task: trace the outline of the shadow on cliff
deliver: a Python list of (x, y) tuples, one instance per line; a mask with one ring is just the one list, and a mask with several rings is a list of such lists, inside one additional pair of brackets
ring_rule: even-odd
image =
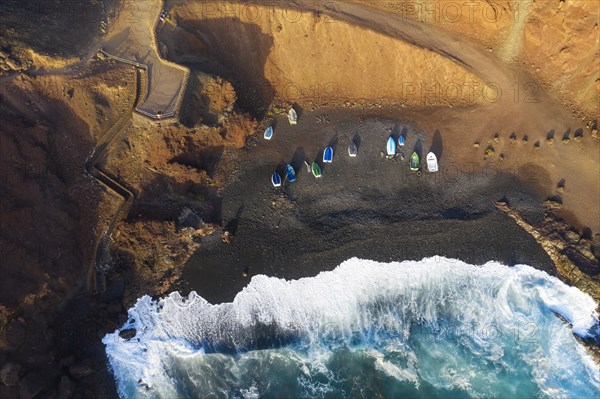
[[(159, 37), (164, 43), (175, 43), (185, 49), (186, 54), (178, 54), (180, 51), (167, 51), (170, 60), (187, 66), (194, 70), (220, 76), (232, 83), (237, 95), (237, 106), (242, 110), (250, 113), (256, 118), (260, 119), (264, 116), (274, 97), (275, 88), (271, 84), (264, 76), (265, 63), (274, 41), (272, 37), (263, 33), (257, 25), (245, 23), (235, 18), (221, 18), (198, 21), (179, 20), (179, 26), (170, 32), (160, 32)], [(182, 110), (184, 115), (189, 115), (192, 110), (189, 107), (200, 86), (193, 82), (188, 87)], [(193, 121), (187, 120), (181, 122), (190, 123)], [(194, 57), (186, 56), (192, 52)]]

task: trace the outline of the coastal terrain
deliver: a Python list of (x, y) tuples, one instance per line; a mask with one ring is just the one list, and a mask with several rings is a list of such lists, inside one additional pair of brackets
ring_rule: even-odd
[[(11, 0), (0, 5), (0, 108), (1, 214), (0, 349), (0, 397), (110, 397), (117, 394), (100, 339), (126, 322), (128, 309), (143, 295), (163, 296), (171, 292), (194, 290), (211, 303), (229, 302), (258, 274), (296, 280), (330, 270), (351, 256), (385, 262), (444, 256), (479, 265), (493, 259), (507, 265), (526, 264), (547, 272), (600, 300), (600, 144), (597, 127), (600, 98), (598, 4), (590, 1), (474, 2), (472, 7), (434, 0), (398, 4), (384, 1), (198, 2), (181, 0), (109, 1), (80, 0), (67, 13), (58, 2), (29, 4)], [(438, 156), (440, 172), (415, 174), (408, 169), (408, 158), (414, 150), (423, 158), (431, 150)], [(334, 163), (324, 166), (322, 178), (316, 179), (305, 170), (304, 162), (319, 160), (326, 145), (334, 149)], [(274, 189), (269, 177), (290, 162), (298, 174), (298, 182)], [(406, 136), (406, 143), (392, 161), (383, 156), (388, 137)], [(291, 106), (299, 112), (298, 126), (290, 126), (285, 114)], [(350, 159), (346, 149), (352, 140), (358, 145), (358, 156)], [(265, 142), (261, 132), (274, 125), (274, 139)]]

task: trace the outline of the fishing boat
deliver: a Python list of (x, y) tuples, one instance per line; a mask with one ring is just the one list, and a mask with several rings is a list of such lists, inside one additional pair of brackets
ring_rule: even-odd
[(322, 172), (320, 167), (317, 162), (313, 162), (312, 165), (312, 172), (315, 177), (315, 178), (319, 178), (322, 176)]
[(286, 167), (286, 179), (291, 183), (295, 182), (296, 180), (296, 174), (294, 169), (289, 163)]
[(428, 171), (433, 173), (438, 171), (438, 163), (436, 155), (432, 152), (429, 152), (426, 159), (427, 161), (427, 165)]
[(420, 159), (417, 153), (415, 152), (413, 152), (410, 158), (410, 169), (413, 171), (418, 171), (420, 167)]
[(405, 139), (404, 135), (401, 135), (398, 140), (399, 147), (400, 146), (404, 146), (405, 144)]
[(394, 157), (396, 154), (396, 143), (395, 139), (391, 136), (390, 136), (387, 143), (387, 153), (388, 157)]
[(358, 149), (356, 143), (352, 142), (351, 142), (348, 147), (348, 153), (350, 157), (356, 157), (357, 155), (357, 151)]
[(288, 112), (288, 118), (290, 125), (296, 125), (297, 123), (298, 117), (297, 113), (294, 108), (290, 108), (290, 109)]
[(327, 147), (324, 152), (323, 157), (323, 162), (326, 163), (332, 163), (333, 157), (333, 151), (332, 147)]
[(271, 139), (273, 136), (274, 131), (272, 126), (269, 126), (264, 133), (264, 139), (267, 140), (271, 140)]
[(280, 187), (282, 183), (282, 180), (280, 175), (276, 172), (274, 172), (274, 173), (272, 176), (272, 183), (274, 187)]

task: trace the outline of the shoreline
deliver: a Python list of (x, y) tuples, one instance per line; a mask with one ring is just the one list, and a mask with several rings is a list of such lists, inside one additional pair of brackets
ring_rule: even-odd
[[(220, 174), (229, 174), (231, 180), (220, 194), (222, 226), (234, 236), (231, 244), (225, 244), (217, 234), (204, 238), (200, 249), (189, 259), (182, 273), (182, 290), (195, 290), (210, 302), (230, 301), (247, 283), (252, 275), (261, 274), (289, 279), (312, 276), (321, 271), (330, 270), (351, 257), (383, 261), (419, 260), (431, 256), (444, 256), (475, 264), (496, 260), (508, 265), (527, 264), (556, 276), (552, 260), (531, 236), (495, 207), (494, 202), (506, 198), (530, 220), (541, 221), (545, 209), (532, 188), (524, 185), (514, 175), (461, 172), (444, 153), (443, 139), (439, 133), (422, 132), (412, 123), (384, 117), (367, 117), (359, 124), (354, 114), (346, 112), (334, 126), (289, 126), (283, 117), (276, 118), (275, 138), (268, 142), (259, 137), (229, 164), (221, 167)], [(424, 155), (434, 146), (440, 162), (440, 172), (432, 174), (425, 172), (419, 177), (407, 170), (408, 155), (418, 146)], [(404, 131), (408, 135), (403, 151), (405, 159), (384, 160), (380, 154), (389, 135), (387, 128), (394, 134)], [(317, 180), (306, 172), (303, 161), (318, 158), (326, 145), (335, 146), (334, 163), (324, 166), (323, 177)], [(298, 173), (298, 181), (275, 190), (269, 182), (270, 173), (284, 162), (292, 162)], [(349, 158), (346, 149), (351, 139), (360, 141), (357, 158)], [(318, 117), (321, 111), (304, 113), (306, 119)]]

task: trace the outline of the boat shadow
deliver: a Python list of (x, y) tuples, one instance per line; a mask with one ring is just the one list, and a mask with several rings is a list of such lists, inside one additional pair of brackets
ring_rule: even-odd
[(332, 148), (334, 152), (334, 157), (335, 155), (339, 141), (339, 138), (337, 132), (330, 140), (327, 145), (327, 146)]
[(305, 152), (304, 147), (298, 147), (295, 151), (290, 162), (290, 164), (294, 169), (297, 175), (298, 175), (301, 170), (303, 165), (306, 160), (306, 156)]
[(352, 139), (352, 142), (356, 145), (357, 151), (360, 150), (361, 141), (361, 137), (357, 132)]
[(275, 171), (283, 178), (285, 175), (285, 171), (287, 164), (287, 162), (283, 159), (281, 159), (279, 163), (279, 164), (276, 165), (276, 167)]
[(408, 129), (405, 127), (404, 127), (401, 132), (401, 135), (404, 136), (405, 141), (405, 143), (408, 138)]
[(324, 170), (325, 165), (323, 162), (324, 149), (320, 149), (317, 154), (313, 161), (319, 165), (322, 171)]
[(443, 152), (443, 145), (442, 136), (438, 129), (436, 130), (434, 134), (432, 139), (432, 143), (430, 147), (429, 152), (433, 152), (436, 156), (438, 160), (438, 162), (441, 160)]
[(239, 227), (240, 220), (244, 211), (245, 207), (243, 203), (238, 209), (235, 215), (227, 224), (224, 229), (226, 231), (235, 236)]
[(295, 102), (292, 105), (292, 106), (296, 112), (298, 120), (300, 120), (302, 117), (304, 113), (304, 108), (299, 104)]
[(423, 152), (423, 147), (422, 140), (419, 138), (415, 144), (413, 151), (414, 152), (419, 156), (419, 159), (424, 159), (422, 158)]

